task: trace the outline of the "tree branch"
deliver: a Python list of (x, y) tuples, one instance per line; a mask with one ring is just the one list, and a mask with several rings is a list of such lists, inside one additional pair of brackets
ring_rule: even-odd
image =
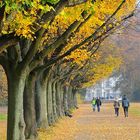
[(11, 46), (13, 46), (17, 44), (18, 42), (17, 41), (19, 40), (15, 39), (10, 39), (12, 40), (5, 41), (1, 43), (0, 44), (0, 53), (1, 53), (6, 49)]
[[(37, 33), (36, 31), (36, 37), (37, 39), (33, 41), (32, 45), (31, 45), (29, 50), (22, 63), (21, 62), (22, 67), (23, 67), (25, 68), (28, 64), (29, 66), (29, 64), (36, 53), (37, 52), (40, 45), (40, 42), (44, 33), (46, 29), (42, 28), (44, 27), (39, 28), (41, 27), (37, 28), (36, 26)], [(67, 0), (63, 1), (65, 0), (61, 0), (56, 6), (54, 11), (52, 8), (52, 10), (43, 15), (40, 22), (47, 23), (48, 23), (52, 20), (53, 20), (56, 15), (61, 12), (61, 11), (66, 5), (68, 3)]]
[(4, 52), (0, 54), (0, 65), (2, 65), (2, 66), (5, 70), (6, 73), (8, 60), (5, 52)]
[[(31, 65), (32, 69), (35, 65), (35, 63), (37, 63), (41, 60), (43, 60), (46, 56), (48, 54), (58, 48), (60, 52), (61, 52), (61, 51), (67, 44), (67, 40), (71, 35), (72, 33), (78, 31), (77, 28), (82, 25), (82, 23), (81, 25), (82, 21), (76, 21), (78, 20), (74, 21), (62, 35), (53, 43), (49, 46), (38, 54), (37, 55), (38, 57), (34, 60), (31, 62)], [(87, 14), (84, 14), (83, 17), (87, 21), (88, 18), (89, 20), (89, 15), (87, 18)], [(85, 23), (84, 20), (83, 22)], [(83, 15), (83, 12), (82, 13)]]
[[(55, 9), (52, 9), (48, 12), (42, 15), (43, 16), (39, 19), (41, 20), (36, 21), (35, 26), (34, 24), (34, 28), (36, 29), (37, 32), (41, 27), (42, 26), (37, 26), (40, 25), (41, 25), (51, 22), (54, 18), (54, 17), (60, 13), (63, 9), (65, 7), (68, 5), (68, 0), (60, 0), (58, 4), (55, 4), (57, 5), (53, 8)], [(38, 25), (36, 26), (36, 23), (38, 23)]]
[(24, 68), (28, 65), (29, 65), (32, 59), (38, 50), (38, 49), (40, 46), (40, 42), (42, 38), (43, 32), (44, 34), (45, 29), (41, 28), (36, 34), (36, 39), (33, 41), (27, 54), (21, 63), (22, 68)]

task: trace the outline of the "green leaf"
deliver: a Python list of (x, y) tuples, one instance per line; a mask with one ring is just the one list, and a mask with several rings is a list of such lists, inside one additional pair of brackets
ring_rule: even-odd
[(42, 0), (42, 3), (45, 4), (48, 2), (48, 3), (55, 4), (59, 2), (59, 0)]

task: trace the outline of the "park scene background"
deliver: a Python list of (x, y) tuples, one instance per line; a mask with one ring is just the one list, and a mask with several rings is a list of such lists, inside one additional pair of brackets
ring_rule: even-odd
[[(133, 0), (50, 0), (0, 0), (0, 140), (92, 140), (140, 140), (140, 71), (140, 6), (139, 1)], [(115, 118), (113, 102), (117, 96), (121, 102), (123, 94), (127, 96), (130, 102), (129, 113), (129, 117), (125, 119), (122, 107), (120, 107), (120, 116)], [(93, 112), (91, 103), (92, 97), (100, 97), (102, 102), (101, 112)]]

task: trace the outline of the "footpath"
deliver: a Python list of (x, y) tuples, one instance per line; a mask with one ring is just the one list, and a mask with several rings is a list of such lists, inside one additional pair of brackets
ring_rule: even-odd
[[(129, 117), (127, 118), (124, 117), (122, 108), (120, 108), (120, 115), (119, 117), (115, 117), (112, 103), (105, 103), (107, 104), (103, 104), (101, 108), (101, 112), (93, 112), (90, 104), (85, 104), (79, 105), (79, 109), (75, 110), (72, 118), (66, 117), (65, 117), (61, 119), (53, 126), (52, 126), (47, 130), (39, 130), (39, 136), (40, 140), (140, 140), (140, 104), (131, 104), (129, 112)], [(5, 131), (6, 133), (6, 121), (0, 121), (0, 140), (5, 140), (4, 133)]]
[(84, 104), (80, 105), (78, 110), (75, 111), (72, 118), (64, 118), (61, 120), (53, 127), (46, 132), (47, 131), (41, 131), (40, 134), (40, 139), (43, 140), (140, 140), (140, 104), (131, 104), (131, 106), (129, 112), (129, 117), (127, 118), (124, 117), (122, 106), (120, 109), (120, 115), (119, 117), (115, 117), (112, 103), (106, 103), (108, 104), (103, 104), (101, 108), (101, 112), (93, 112), (90, 104)]

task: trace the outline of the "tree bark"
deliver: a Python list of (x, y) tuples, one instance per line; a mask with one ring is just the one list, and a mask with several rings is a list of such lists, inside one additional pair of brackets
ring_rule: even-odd
[(77, 108), (77, 99), (76, 94), (77, 90), (76, 89), (72, 89), (73, 100), (72, 98), (73, 102), (73, 107), (76, 108)]
[(48, 120), (47, 113), (48, 115), (47, 110), (47, 98), (46, 94), (47, 84), (46, 80), (43, 80), (42, 78), (38, 80), (37, 79), (36, 85), (36, 89), (35, 87), (36, 91), (35, 89), (36, 95), (36, 108), (35, 106), (36, 110), (37, 124), (39, 128), (47, 128), (48, 126)]
[(56, 85), (56, 99), (57, 111), (57, 115), (60, 117), (64, 116), (63, 115), (61, 105), (62, 104), (61, 99), (61, 86), (60, 82), (57, 82)]
[(25, 124), (23, 116), (23, 95), (25, 84), (26, 74), (27, 76), (26, 72), (22, 71), (13, 70), (9, 70), (8, 75), (8, 115), (7, 132), (7, 140), (25, 140), (24, 129), (25, 131)]
[(35, 106), (35, 82), (36, 78), (35, 73), (31, 73), (27, 79), (26, 78), (26, 83), (24, 91), (24, 117), (26, 126), (25, 129), (25, 135), (26, 139), (35, 140), (37, 137), (37, 126), (36, 121)]
[(64, 89), (64, 93), (63, 100), (64, 110), (65, 114), (67, 114), (69, 110), (68, 107), (68, 92), (67, 94), (68, 87), (65, 86)]
[(48, 102), (48, 107), (47, 105), (48, 109), (47, 107), (48, 113), (48, 121), (49, 125), (53, 124), (54, 122), (53, 109), (53, 103), (52, 102), (53, 98), (52, 93), (53, 95), (52, 90), (52, 82), (51, 75), (48, 79), (47, 85), (48, 83), (47, 88)]
[(53, 111), (54, 119), (56, 122), (58, 118), (57, 114), (57, 112), (56, 108), (57, 110), (56, 103), (56, 81), (53, 81), (52, 86), (52, 99)]
[(64, 94), (64, 88), (62, 82), (60, 85), (60, 94), (61, 106), (61, 110), (63, 117), (65, 113), (64, 112), (64, 106), (63, 102)]
[(68, 94), (67, 92), (68, 96), (68, 108), (71, 109), (72, 107), (72, 88), (70, 87), (68, 87), (68, 92), (67, 90)]

